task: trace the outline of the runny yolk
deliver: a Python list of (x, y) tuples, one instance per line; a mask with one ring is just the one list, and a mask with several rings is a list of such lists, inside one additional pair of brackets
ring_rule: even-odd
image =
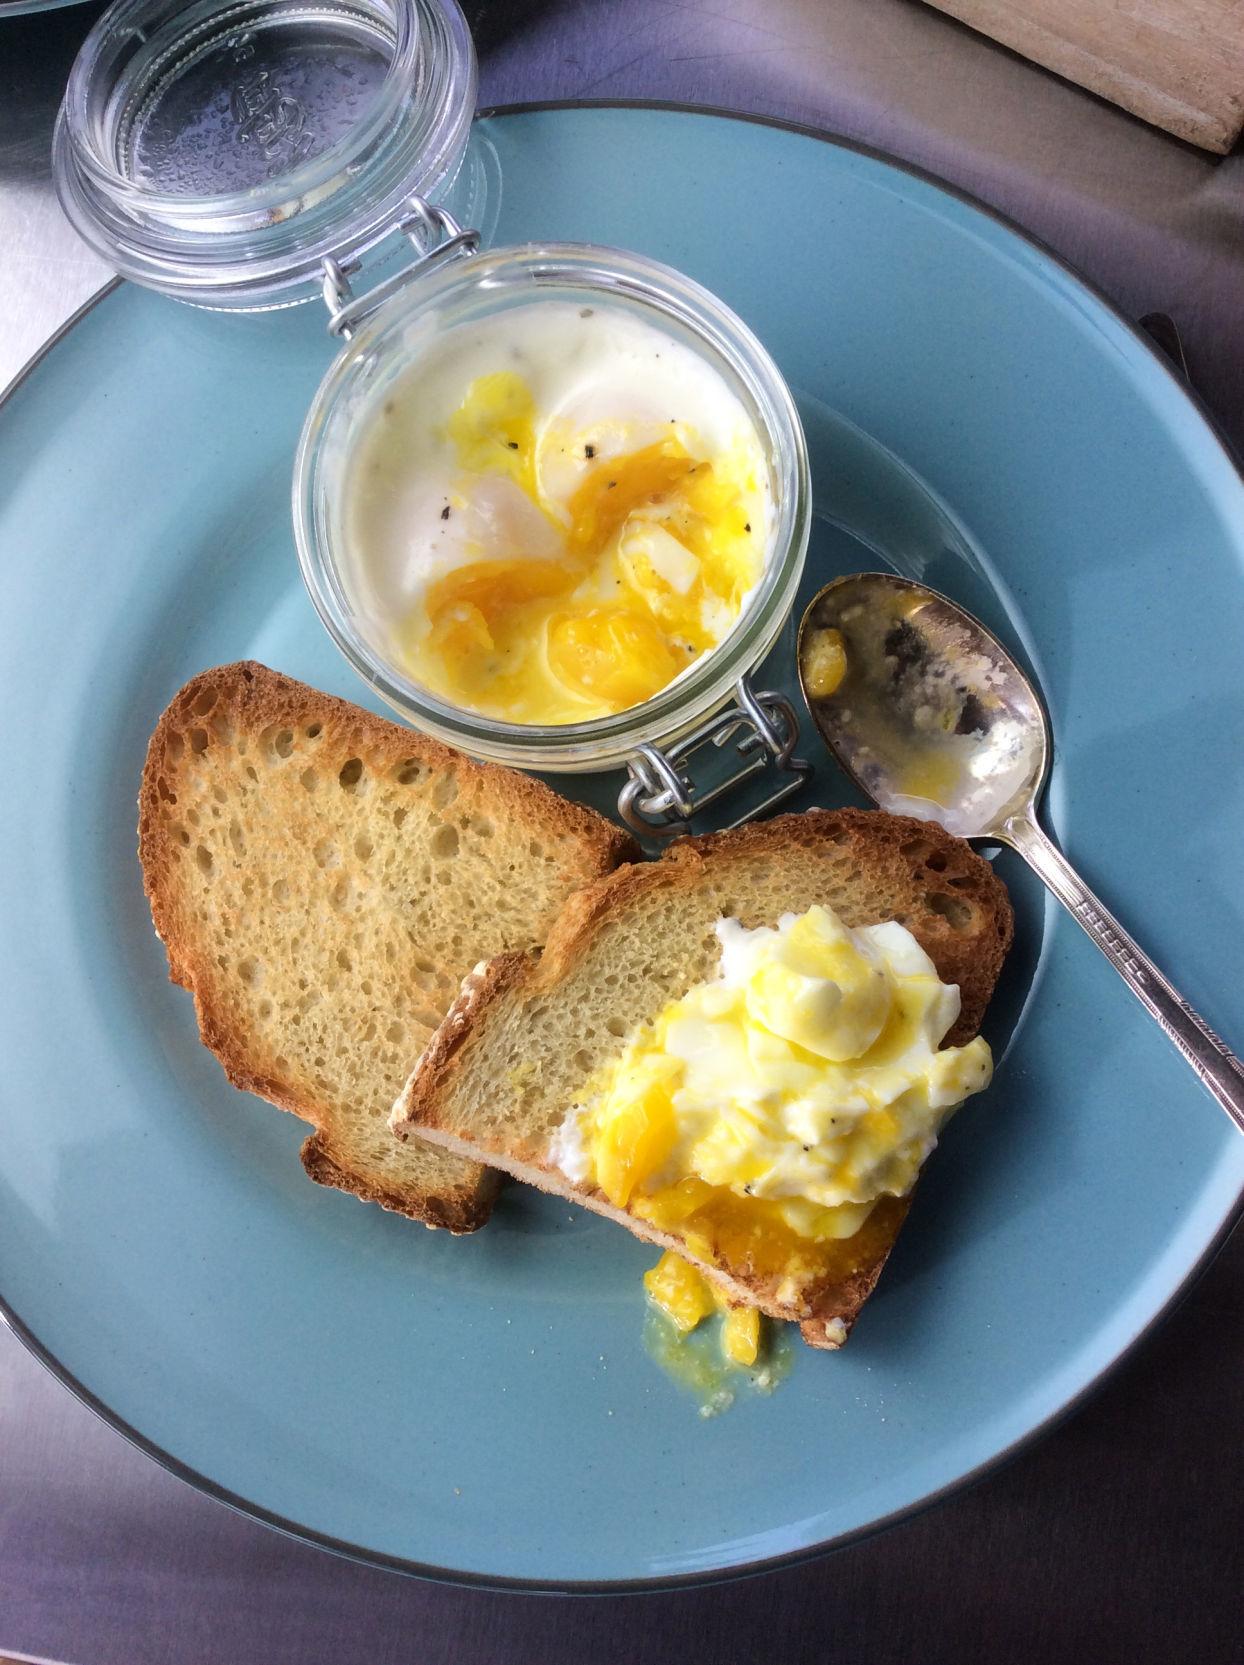
[(688, 1333), (716, 1310), (723, 1312), (721, 1343), (726, 1359), (748, 1367), (756, 1362), (760, 1347), (760, 1314), (757, 1309), (731, 1305), (698, 1271), (679, 1255), (667, 1250), (655, 1267), (644, 1275), (645, 1288), (653, 1304), (669, 1318), (681, 1333)]
[[(516, 546), (511, 556), (468, 561), (433, 581), (417, 604), (405, 636), (411, 666), (433, 690), (489, 716), (520, 722), (561, 724), (611, 714), (650, 699), (725, 635), (760, 573), (764, 543), (754, 457), (741, 445), (721, 456), (703, 457), (695, 432), (674, 422), (662, 438), (597, 457), (597, 447), (551, 422), (542, 424), (526, 382), (513, 372), (500, 372), (477, 379), (446, 427), (461, 471), (456, 491), (464, 503), (487, 476), (507, 476), (540, 512), (556, 555), (533, 555)], [(545, 489), (543, 463), (553, 449), (576, 458), (575, 487), (566, 497), (551, 496)]]

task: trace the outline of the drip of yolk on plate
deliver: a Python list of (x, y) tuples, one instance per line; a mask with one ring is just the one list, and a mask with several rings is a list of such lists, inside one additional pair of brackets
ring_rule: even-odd
[(760, 1349), (760, 1315), (757, 1309), (730, 1305), (696, 1269), (672, 1251), (666, 1251), (657, 1265), (644, 1275), (645, 1288), (652, 1303), (671, 1320), (680, 1332), (688, 1333), (717, 1309), (723, 1313), (721, 1344), (724, 1355), (731, 1363), (747, 1366), (755, 1364)]

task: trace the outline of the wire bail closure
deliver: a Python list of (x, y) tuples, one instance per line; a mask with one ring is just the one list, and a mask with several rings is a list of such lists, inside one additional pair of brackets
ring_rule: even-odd
[[(770, 795), (729, 824), (736, 827), (763, 816), (797, 793), (812, 776), (812, 764), (793, 755), (800, 734), (796, 707), (786, 695), (775, 691), (754, 693), (745, 674), (735, 686), (735, 703), (712, 715), (677, 742), (663, 749), (651, 743), (642, 744), (628, 765), (629, 777), (618, 797), (618, 809), (624, 821), (637, 835), (664, 840), (687, 830), (687, 822), (769, 766), (788, 776)], [(686, 766), (692, 754), (710, 744), (721, 749), (742, 730), (746, 731), (735, 745), (743, 764), (730, 775), (705, 790), (697, 788)]]
[(343, 261), (327, 256), (322, 260), (322, 297), (330, 315), (329, 334), (349, 341), (358, 325), (414, 278), (450, 260), (475, 253), (481, 237), (477, 230), (464, 230), (446, 210), (413, 194), (405, 205), (406, 211), (391, 229), (407, 237), (415, 251), (416, 260), (357, 297), (349, 280), (362, 269), (358, 258)]

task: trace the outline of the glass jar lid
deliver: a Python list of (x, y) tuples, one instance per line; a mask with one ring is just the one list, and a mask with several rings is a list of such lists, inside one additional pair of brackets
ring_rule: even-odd
[(117, 0), (91, 29), (71, 73), (54, 138), (54, 170), (60, 202), (81, 236), (125, 276), (178, 298), (217, 309), (256, 310), (291, 304), (320, 292), (325, 257), (347, 264), (389, 236), (411, 193), (434, 201), (444, 197), (461, 165), (476, 101), (476, 64), (469, 30), (455, 0), (195, 0)]

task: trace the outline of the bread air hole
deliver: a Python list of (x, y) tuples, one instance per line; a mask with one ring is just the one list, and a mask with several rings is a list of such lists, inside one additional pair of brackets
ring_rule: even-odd
[(290, 883), (284, 879), (279, 879), (273, 882), (271, 893), (275, 902), (283, 904), (289, 901), (291, 893)]
[(429, 838), (429, 849), (432, 855), (439, 859), (451, 859), (457, 855), (459, 850), (459, 835), (456, 828), (448, 824), (442, 824)]
[(405, 786), (415, 784), (421, 779), (426, 772), (417, 760), (409, 759), (398, 764), (392, 772), (398, 784)]
[(355, 839), (353, 848), (356, 856), (360, 861), (366, 862), (374, 852), (374, 844), (368, 836), (361, 834)]
[(211, 852), (201, 844), (196, 847), (195, 858), (198, 866), (205, 876), (211, 876), (213, 869), (213, 858)]
[(215, 690), (208, 688), (200, 692), (193, 702), (190, 709), (197, 715), (204, 716), (211, 711), (217, 702), (218, 695)]
[(294, 744), (294, 737), (292, 731), (284, 729), (277, 734), (273, 742), (273, 748), (280, 758), (287, 759), (292, 755)]
[(439, 777), (434, 786), (432, 794), (433, 801), (437, 808), (443, 809), (448, 807), (454, 802), (458, 795), (458, 782), (456, 776), (451, 772), (446, 772)]
[(343, 765), (338, 776), (339, 784), (343, 790), (355, 795), (361, 795), (366, 789), (363, 764), (359, 758), (351, 758)]
[(306, 738), (310, 740), (315, 740), (322, 734), (322, 724), (318, 723), (311, 723), (306, 729), (305, 734)]
[(256, 957), (250, 956), (239, 962), (237, 969), (237, 977), (242, 984), (248, 987), (256, 987), (262, 982), (262, 964)]
[(318, 866), (324, 869), (335, 867), (340, 864), (340, 853), (335, 843), (329, 839), (322, 839), (317, 842), (313, 849), (313, 857)]
[(315, 769), (309, 767), (301, 773), (299, 778), (301, 784), (306, 791), (311, 792), (315, 790), (318, 784), (318, 775)]
[(968, 929), (973, 925), (976, 915), (976, 908), (962, 897), (943, 892), (927, 895), (926, 902), (931, 911), (946, 919), (951, 928), (957, 931)]
[(205, 751), (209, 743), (209, 736), (207, 730), (199, 727), (190, 729), (188, 737), (193, 754), (200, 754)]
[(395, 828), (400, 828), (407, 817), (408, 812), (405, 807), (398, 807), (393, 812), (392, 817), (393, 823)]
[(245, 855), (246, 849), (246, 841), (244, 832), (240, 823), (235, 819), (230, 822), (229, 833), (230, 843), (237, 856), (241, 857)]

